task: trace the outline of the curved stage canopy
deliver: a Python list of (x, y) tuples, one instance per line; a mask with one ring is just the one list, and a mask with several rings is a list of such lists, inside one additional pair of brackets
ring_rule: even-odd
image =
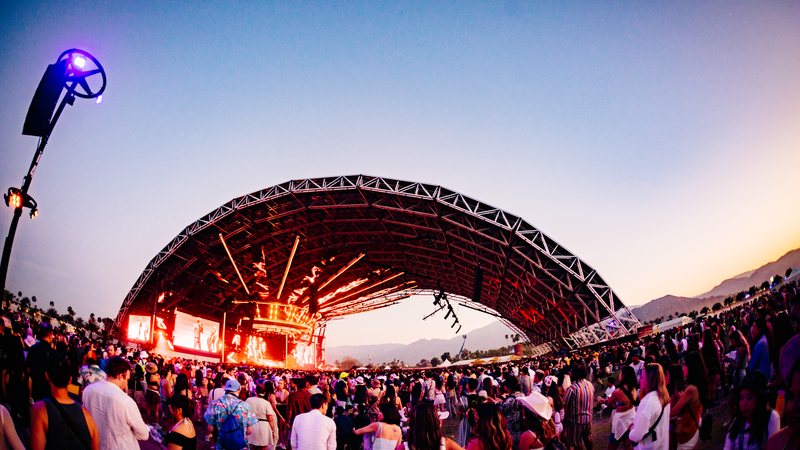
[[(638, 323), (595, 270), (538, 229), (518, 217), (440, 186), (361, 175), (289, 181), (230, 201), (188, 226), (151, 260), (126, 297), (116, 321), (122, 325), (130, 314), (152, 314), (157, 306), (176, 307), (189, 314), (219, 320), (226, 311), (230, 320), (242, 312), (242, 300), (290, 304), (301, 309), (310, 306), (319, 324), (351, 314), (389, 306), (413, 294), (446, 292), (448, 300), (495, 315), (536, 345), (539, 353), (564, 345), (575, 348), (635, 332)], [(288, 262), (290, 267), (278, 299)]]

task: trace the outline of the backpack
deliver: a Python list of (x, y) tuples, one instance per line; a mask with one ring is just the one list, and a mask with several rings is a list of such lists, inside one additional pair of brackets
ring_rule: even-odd
[[(240, 450), (248, 448), (247, 442), (245, 441), (244, 430), (242, 425), (232, 413), (232, 412), (226, 409), (227, 415), (221, 426), (219, 427), (218, 438), (218, 442), (223, 450)], [(239, 404), (244, 402), (240, 402), (232, 409), (235, 411)]]

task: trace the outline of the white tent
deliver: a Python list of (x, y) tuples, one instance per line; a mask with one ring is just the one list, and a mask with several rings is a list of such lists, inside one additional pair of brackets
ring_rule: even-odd
[(437, 366), (438, 367), (448, 367), (452, 365), (454, 363), (452, 363), (447, 359), (445, 359), (442, 363)]

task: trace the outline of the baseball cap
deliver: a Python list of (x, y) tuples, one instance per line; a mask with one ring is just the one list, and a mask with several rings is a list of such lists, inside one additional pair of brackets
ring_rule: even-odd
[(225, 384), (225, 391), (230, 392), (234, 392), (238, 391), (241, 387), (240, 383), (235, 379), (228, 379), (226, 383)]

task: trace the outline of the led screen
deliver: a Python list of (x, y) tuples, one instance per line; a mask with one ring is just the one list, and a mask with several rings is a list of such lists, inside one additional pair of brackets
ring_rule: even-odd
[(219, 341), (219, 334), (220, 326), (219, 322), (209, 320), (190, 315), (176, 310), (175, 318), (174, 337), (173, 344), (178, 347), (187, 348), (207, 352), (218, 353), (221, 349), (221, 345)]
[(237, 355), (237, 360), (269, 365), (282, 364), (286, 358), (286, 351), (287, 339), (285, 335), (267, 334), (258, 334), (248, 335), (234, 332), (230, 335), (227, 352)]
[(150, 337), (151, 323), (151, 317), (144, 315), (132, 315), (129, 316), (127, 335), (128, 340), (142, 342), (149, 341)]

